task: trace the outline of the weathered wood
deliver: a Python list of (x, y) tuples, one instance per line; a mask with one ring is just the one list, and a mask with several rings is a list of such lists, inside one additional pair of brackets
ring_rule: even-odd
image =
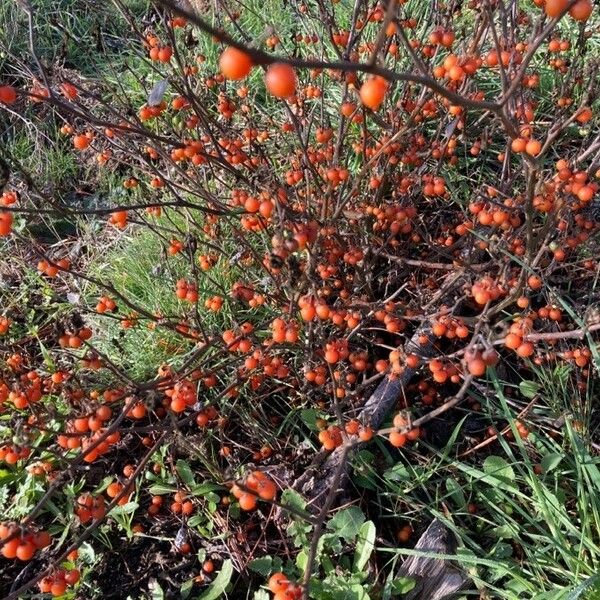
[[(343, 451), (341, 447), (332, 452), (322, 451), (318, 454), (302, 476), (292, 486), (308, 498), (311, 509), (318, 512), (331, 487), (332, 476), (338, 469)], [(359, 421), (376, 429), (380, 428), (386, 418), (401, 397), (403, 390), (408, 384), (417, 370), (406, 367), (403, 372), (392, 379), (385, 377), (379, 384), (365, 403), (358, 417)], [(431, 343), (425, 346), (419, 345), (419, 338), (423, 335), (431, 336), (430, 331), (425, 327), (420, 327), (403, 348), (406, 353), (418, 352), (420, 356), (427, 356), (434, 351)], [(349, 465), (345, 463), (343, 473), (338, 491), (343, 491), (348, 483)]]
[[(416, 579), (417, 585), (402, 600), (450, 600), (466, 587), (469, 581), (467, 575), (458, 567), (450, 561), (445, 559), (411, 556), (406, 559), (399, 569), (399, 575)], [(434, 519), (415, 546), (415, 550), (442, 555), (454, 554), (456, 550), (456, 540), (454, 534), (438, 519)]]

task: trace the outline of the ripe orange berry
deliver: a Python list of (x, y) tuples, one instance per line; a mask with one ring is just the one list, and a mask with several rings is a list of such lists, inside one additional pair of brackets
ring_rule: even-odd
[(19, 560), (24, 561), (29, 561), (33, 556), (35, 552), (36, 548), (32, 542), (28, 541), (22, 541), (18, 546), (16, 550), (16, 556)]
[(562, 14), (566, 9), (569, 3), (569, 0), (546, 0), (544, 8), (546, 15), (551, 18), (555, 18)]
[(591, 0), (579, 0), (569, 9), (569, 13), (572, 18), (578, 21), (586, 21), (591, 14), (593, 9)]
[(79, 150), (83, 150), (89, 147), (91, 141), (89, 137), (83, 134), (74, 136), (73, 140), (73, 144), (75, 148)]
[(246, 511), (250, 511), (255, 509), (257, 505), (257, 498), (254, 494), (246, 493), (242, 493), (239, 499), (239, 505), (241, 509)]
[(534, 352), (534, 347), (532, 343), (530, 342), (523, 342), (516, 350), (517, 354), (522, 357), (527, 357), (531, 356)]
[(377, 111), (383, 102), (388, 85), (388, 82), (383, 77), (377, 76), (373, 76), (366, 81), (361, 87), (359, 92), (362, 103), (373, 111)]
[(16, 101), (17, 95), (15, 89), (11, 86), (7, 85), (5, 86), (0, 86), (0, 102), (8, 105), (12, 104)]
[(289, 587), (290, 583), (286, 575), (282, 572), (279, 572), (272, 574), (268, 581), (268, 587), (271, 592), (275, 594), (279, 592), (284, 591)]
[(393, 447), (401, 447), (405, 445), (407, 440), (406, 434), (396, 431), (392, 431), (389, 435), (389, 440)]
[(242, 51), (234, 47), (228, 47), (221, 55), (219, 61), (219, 67), (221, 72), (227, 79), (234, 80), (240, 80), (246, 77), (251, 71), (253, 64), (249, 55)]
[(290, 65), (283, 63), (274, 63), (268, 67), (265, 77), (265, 81), (266, 87), (269, 93), (278, 98), (286, 98), (294, 95), (296, 88), (296, 75), (294, 70)]
[(537, 156), (540, 152), (542, 148), (542, 144), (538, 140), (530, 139), (526, 144), (525, 151), (526, 149), (527, 154), (531, 155), (532, 156)]

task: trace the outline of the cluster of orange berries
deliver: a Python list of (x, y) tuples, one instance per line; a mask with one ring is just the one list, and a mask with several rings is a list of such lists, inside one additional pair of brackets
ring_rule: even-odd
[(592, 355), (590, 350), (587, 346), (582, 348), (577, 348), (573, 350), (569, 350), (562, 353), (562, 358), (565, 360), (574, 362), (577, 366), (581, 368), (586, 367), (589, 363)]
[[(21, 410), (26, 408), (31, 404), (38, 402), (42, 397), (42, 379), (36, 371), (30, 371), (21, 375), (20, 385), (14, 389), (9, 391), (8, 387), (0, 382), (0, 403), (7, 400), (13, 403), (15, 408)], [(22, 362), (20, 355), (16, 354), (9, 357), (6, 362), (9, 366), (17, 371), (20, 367)]]
[(499, 355), (495, 350), (489, 349), (482, 351), (474, 348), (468, 350), (465, 355), (465, 362), (469, 373), (476, 377), (480, 377), (484, 375), (488, 366), (495, 366), (499, 360)]
[(372, 439), (374, 435), (374, 430), (369, 426), (364, 426), (356, 419), (352, 419), (345, 424), (344, 428), (346, 433), (351, 436), (358, 436), (359, 439), (364, 442), (368, 441)]
[(54, 597), (63, 596), (66, 592), (68, 587), (76, 584), (80, 578), (80, 573), (77, 567), (69, 570), (60, 568), (52, 573), (52, 575), (45, 577), (38, 583), (38, 587), (41, 593), (49, 593)]
[(94, 138), (93, 132), (89, 131), (83, 134), (78, 134), (74, 136), (72, 141), (75, 149), (82, 151), (87, 149), (90, 145)]
[(184, 380), (177, 382), (174, 387), (165, 390), (165, 394), (170, 400), (169, 406), (172, 411), (178, 413), (182, 412), (187, 408), (194, 406), (197, 400), (197, 394), (196, 385), (191, 381), (185, 378)]
[(335, 425), (331, 425), (325, 429), (321, 430), (318, 435), (318, 438), (322, 445), (324, 449), (329, 451), (333, 450), (338, 447), (343, 443), (342, 433), (340, 427)]
[(348, 340), (344, 338), (341, 339), (333, 340), (325, 344), (324, 353), (324, 357), (327, 363), (334, 364), (347, 359), (350, 353), (348, 347)]
[(217, 419), (218, 415), (218, 411), (214, 406), (210, 405), (205, 408), (198, 413), (196, 417), (196, 423), (199, 427), (203, 428), (209, 425)]
[(156, 38), (152, 38), (149, 42), (151, 46), (149, 53), (149, 58), (153, 61), (165, 63), (169, 63), (173, 54), (173, 50), (171, 46), (161, 46)]
[(199, 255), (198, 258), (198, 262), (200, 267), (202, 271), (208, 271), (215, 265), (217, 261), (217, 257), (213, 255)]
[(12, 230), (13, 218), (12, 213), (5, 211), (0, 211), (0, 237), (8, 236)]
[(93, 520), (101, 520), (106, 514), (106, 504), (104, 499), (101, 495), (95, 496), (89, 493), (83, 493), (76, 500), (75, 512), (81, 523), (82, 524), (86, 524)]
[(64, 258), (54, 262), (56, 263), (51, 263), (46, 260), (42, 260), (38, 262), (37, 267), (40, 272), (51, 278), (56, 277), (60, 270), (69, 270), (71, 264), (68, 258)]
[(469, 330), (462, 319), (448, 315), (441, 315), (434, 320), (431, 329), (433, 334), (437, 337), (445, 337), (449, 339), (457, 338), (462, 339), (469, 337)]
[(409, 421), (403, 413), (399, 413), (394, 416), (393, 423), (394, 430), (390, 432), (388, 439), (391, 445), (398, 448), (405, 446), (408, 441), (415, 441), (421, 437), (421, 430), (417, 427), (413, 427), (406, 431), (405, 431), (409, 425)]
[[(183, 515), (187, 517), (194, 514), (194, 503), (187, 498), (187, 494), (182, 491), (173, 493), (173, 502), (171, 502), (171, 512), (177, 515)], [(162, 503), (162, 497), (158, 496), (154, 496), (152, 499), (152, 505), (147, 509), (150, 514), (152, 506), (156, 506), (160, 507), (160, 504), (156, 505), (155, 498), (160, 498)]]
[(449, 380), (453, 383), (460, 383), (460, 373), (458, 367), (447, 360), (435, 358), (428, 361), (428, 366), (433, 378), (436, 383), (444, 383)]
[(225, 330), (222, 335), (222, 338), (230, 352), (239, 352), (246, 353), (251, 351), (253, 346), (252, 342), (247, 336), (252, 332), (254, 328), (252, 324), (248, 322), (244, 322), (236, 332), (232, 329)]
[(83, 344), (83, 342), (89, 340), (93, 334), (91, 329), (87, 327), (81, 327), (76, 333), (72, 333), (66, 332), (61, 336), (60, 336), (58, 341), (60, 346), (64, 348), (70, 348), (75, 349), (80, 348)]
[(223, 305), (224, 300), (222, 296), (216, 295), (206, 298), (204, 305), (208, 310), (215, 312), (219, 312)]
[(300, 586), (293, 584), (285, 574), (281, 572), (277, 572), (270, 576), (267, 584), (268, 588), (273, 594), (272, 600), (298, 600), (302, 595), (302, 589)]
[(525, 317), (517, 320), (511, 324), (509, 331), (504, 340), (504, 345), (508, 348), (516, 351), (517, 355), (523, 358), (531, 357), (535, 351), (533, 343), (524, 340), (525, 336), (530, 333), (533, 326), (533, 320), (529, 317)]
[(109, 498), (114, 499), (122, 493), (123, 494), (116, 503), (121, 506), (128, 504), (131, 491), (130, 485), (126, 488), (120, 481), (116, 481), (109, 484), (106, 489), (106, 493)]
[(0, 335), (5, 335), (7, 334), (9, 329), (12, 322), (8, 317), (0, 317)]
[(99, 313), (103, 313), (108, 311), (112, 312), (116, 310), (116, 305), (115, 301), (111, 298), (107, 296), (101, 296), (96, 306), (96, 311)]
[(7, 465), (12, 465), (16, 464), (19, 460), (28, 458), (31, 454), (31, 450), (29, 447), (12, 444), (13, 445), (6, 445), (0, 446), (0, 462), (4, 461)]
[(494, 301), (506, 294), (506, 291), (500, 284), (490, 277), (484, 277), (472, 284), (471, 293), (476, 303), (481, 306), (486, 305), (489, 301)]
[(423, 194), (426, 196), (432, 197), (436, 196), (441, 197), (445, 196), (448, 192), (447, 193), (446, 183), (444, 178), (438, 176), (434, 176), (427, 174), (422, 176), (423, 184)]
[(198, 302), (198, 291), (196, 285), (183, 279), (179, 279), (176, 283), (176, 295), (178, 299), (184, 300), (192, 304)]
[[(556, 18), (561, 16), (566, 11), (570, 4), (570, 0), (533, 0), (539, 6), (543, 5), (546, 15), (551, 18)], [(586, 21), (592, 13), (593, 7), (591, 0), (578, 0), (571, 5), (568, 12), (571, 17), (577, 21)]]
[(454, 54), (448, 54), (445, 58), (442, 64), (435, 67), (433, 71), (434, 76), (440, 79), (445, 78), (452, 82), (460, 83), (466, 78), (475, 74), (482, 65), (482, 59), (478, 57), (474, 57), (464, 56), (460, 57)]
[(294, 321), (287, 322), (281, 318), (275, 318), (271, 324), (273, 342), (278, 344), (287, 342), (288, 343), (294, 343), (298, 341), (298, 329), (299, 331), (298, 323)]
[(429, 38), (429, 43), (435, 46), (441, 45), (449, 49), (453, 44), (455, 40), (455, 35), (453, 31), (446, 29), (442, 27), (438, 27), (430, 33)]
[(0, 524), (0, 543), (2, 543), (1, 554), (8, 559), (18, 559), (22, 561), (27, 561), (31, 560), (36, 552), (50, 545), (52, 539), (47, 531), (40, 531), (36, 533), (25, 532), (15, 523), (0, 523)]
[(0, 197), (0, 205), (8, 207), (16, 203), (18, 198), (16, 191), (4, 191)]
[(120, 211), (115, 211), (111, 213), (109, 219), (109, 223), (113, 225), (119, 229), (123, 229), (127, 226), (128, 216), (128, 212), (125, 210), (118, 210)]
[(525, 153), (529, 155), (534, 157), (540, 154), (542, 149), (542, 145), (540, 141), (532, 138), (518, 137), (512, 140), (511, 144), (511, 148), (513, 152), (518, 153)]
[(319, 386), (321, 386), (325, 384), (328, 378), (328, 368), (324, 365), (319, 365), (313, 368), (307, 368), (304, 374), (306, 380)]
[(177, 255), (178, 254), (182, 251), (184, 246), (182, 242), (180, 240), (176, 239), (172, 239), (169, 244), (168, 248), (167, 249), (167, 253), (171, 256)]
[(87, 438), (83, 434), (73, 435), (66, 435), (62, 434), (57, 437), (57, 442), (60, 447), (67, 449), (73, 449), (81, 447), (84, 461), (88, 463), (92, 463), (102, 455), (108, 453), (114, 445), (120, 441), (121, 435), (119, 431), (112, 432), (100, 441), (105, 434), (104, 430), (100, 429)]
[(277, 487), (274, 481), (268, 475), (261, 471), (253, 471), (247, 476), (243, 487), (251, 491), (246, 491), (236, 484), (232, 485), (231, 492), (236, 499), (237, 497), (241, 510), (250, 511), (256, 508), (259, 498), (263, 500), (270, 501), (275, 500), (277, 493)]

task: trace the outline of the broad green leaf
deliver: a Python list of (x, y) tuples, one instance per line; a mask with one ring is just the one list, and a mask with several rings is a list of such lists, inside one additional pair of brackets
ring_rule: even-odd
[(193, 578), (186, 581), (181, 585), (180, 590), (180, 597), (182, 600), (186, 600), (190, 595), (192, 591), (194, 584), (194, 578)]
[[(223, 489), (223, 487), (217, 484), (209, 482), (205, 482), (192, 486), (191, 491), (192, 495), (197, 496), (206, 496), (213, 501), (215, 500), (214, 494), (210, 495), (216, 490)], [(221, 498), (216, 495), (216, 499), (217, 501)]]
[(539, 392), (541, 388), (540, 384), (534, 381), (530, 380), (522, 380), (519, 385), (519, 389), (522, 395), (526, 398), (531, 399), (535, 397)]
[(372, 521), (366, 521), (361, 526), (358, 533), (356, 548), (354, 558), (353, 571), (358, 572), (362, 571), (366, 566), (373, 551), (376, 534), (376, 527)]
[(108, 516), (112, 517), (133, 514), (140, 505), (136, 502), (129, 502), (121, 506), (115, 506), (108, 514)]
[(155, 495), (164, 495), (176, 492), (177, 488), (176, 487), (161, 483), (153, 484), (149, 489), (150, 494)]
[(228, 559), (223, 562), (222, 568), (207, 590), (196, 599), (199, 600), (216, 600), (225, 594), (225, 590), (231, 579), (233, 572), (232, 560)]
[(176, 469), (179, 476), (184, 483), (190, 487), (195, 485), (194, 476), (191, 468), (187, 462), (181, 459), (179, 459), (176, 464)]
[(286, 505), (290, 507), (299, 511), (304, 511), (306, 507), (306, 502), (299, 493), (292, 489), (288, 488), (282, 493), (281, 498), (281, 504), (285, 507)]
[(391, 583), (392, 592), (392, 596), (396, 595), (405, 594), (412, 590), (416, 584), (416, 580), (408, 577), (396, 577)]
[(362, 525), (365, 521), (365, 517), (361, 509), (356, 506), (352, 506), (337, 512), (327, 525), (327, 528), (335, 533), (341, 538), (348, 542), (354, 541)]
[(550, 472), (558, 466), (565, 456), (557, 453), (549, 453), (542, 457), (541, 462), (542, 469), (546, 473)]
[(449, 476), (445, 482), (446, 488), (458, 508), (464, 508), (466, 504), (466, 499), (463, 491), (461, 487), (457, 481)]
[(513, 469), (505, 459), (499, 456), (492, 455), (486, 458), (483, 463), (483, 471), (494, 478), (506, 483), (513, 483), (515, 479), (515, 474)]
[[(264, 556), (259, 558), (254, 559), (248, 563), (248, 568), (264, 577), (266, 577), (273, 572), (278, 570), (281, 565), (281, 561), (270, 556)], [(274, 564), (277, 563), (277, 566)]]

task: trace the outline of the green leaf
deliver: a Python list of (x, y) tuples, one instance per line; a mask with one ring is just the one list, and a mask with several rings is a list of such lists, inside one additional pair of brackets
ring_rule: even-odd
[(459, 483), (453, 478), (450, 477), (446, 479), (445, 485), (451, 497), (459, 509), (460, 508), (464, 508), (466, 504), (466, 499), (463, 491)]
[(275, 570), (273, 567), (273, 557), (269, 556), (265, 556), (258, 558), (254, 559), (247, 564), (248, 568), (266, 578), (271, 572)]
[(336, 513), (327, 525), (328, 529), (333, 531), (341, 538), (348, 542), (354, 541), (362, 525), (365, 521), (365, 517), (361, 509), (356, 506), (351, 506)]
[(286, 505), (290, 507), (299, 511), (305, 511), (306, 506), (306, 502), (303, 498), (299, 493), (292, 489), (288, 488), (282, 493), (281, 498), (281, 504), (285, 507)]
[(556, 453), (550, 453), (541, 458), (541, 466), (544, 472), (548, 473), (557, 467), (563, 459), (564, 457), (563, 455)]
[(199, 600), (216, 600), (222, 596), (225, 592), (225, 590), (231, 579), (233, 572), (232, 560), (228, 559), (223, 562), (221, 570), (207, 590), (196, 599)]
[(268, 592), (265, 590), (259, 589), (261, 590), (258, 590), (254, 593), (253, 600), (270, 600), (270, 596)]
[(164, 495), (176, 492), (177, 488), (176, 487), (161, 483), (158, 483), (150, 486), (149, 490), (150, 494), (155, 495)]
[(153, 578), (148, 581), (148, 586), (150, 593), (150, 600), (164, 600), (165, 596), (164, 597), (164, 592), (162, 588), (156, 579)]
[(506, 460), (499, 456), (492, 455), (487, 457), (484, 461), (483, 466), (483, 471), (487, 474), (500, 481), (506, 483), (513, 483), (515, 479), (515, 474), (513, 469)]
[(205, 515), (201, 514), (198, 514), (194, 515), (189, 519), (187, 523), (189, 527), (196, 527), (204, 523), (206, 519)]
[(191, 468), (187, 462), (181, 459), (176, 462), (176, 469), (179, 476), (184, 483), (189, 486), (195, 486), (194, 476)]
[(399, 482), (406, 482), (411, 481), (414, 479), (412, 474), (409, 471), (402, 463), (398, 463), (391, 468), (385, 471), (384, 477), (390, 481)]
[(531, 399), (535, 397), (539, 392), (541, 388), (540, 384), (534, 381), (530, 380), (522, 380), (519, 385), (519, 389), (522, 395), (526, 398)]
[(373, 551), (376, 534), (376, 527), (372, 521), (366, 521), (361, 526), (359, 530), (356, 548), (354, 557), (353, 570), (355, 572), (359, 572), (364, 569)]
[(139, 506), (138, 502), (129, 502), (125, 504), (120, 506), (115, 506), (108, 514), (108, 516), (113, 517), (127, 515), (132, 514), (136, 511)]
[(296, 558), (296, 566), (301, 570), (305, 570), (308, 559), (308, 556), (304, 550), (300, 552), (299, 552)]
[[(192, 486), (191, 491), (192, 495), (197, 496), (209, 496), (213, 492), (217, 490), (223, 489), (223, 487), (217, 484), (209, 482), (205, 482)], [(217, 496), (217, 501), (221, 498)], [(211, 495), (211, 499), (215, 500), (214, 499)]]
[(408, 577), (399, 577), (394, 579), (391, 583), (392, 595), (396, 595), (405, 594), (412, 590), (416, 584), (416, 580)]
[(318, 430), (316, 423), (318, 417), (318, 412), (314, 409), (305, 409), (301, 411), (301, 417), (305, 424), (312, 430)]
[(180, 598), (182, 598), (182, 600), (186, 600), (190, 595), (192, 591), (192, 589), (194, 585), (194, 578), (193, 578), (186, 581), (181, 585), (180, 590)]

